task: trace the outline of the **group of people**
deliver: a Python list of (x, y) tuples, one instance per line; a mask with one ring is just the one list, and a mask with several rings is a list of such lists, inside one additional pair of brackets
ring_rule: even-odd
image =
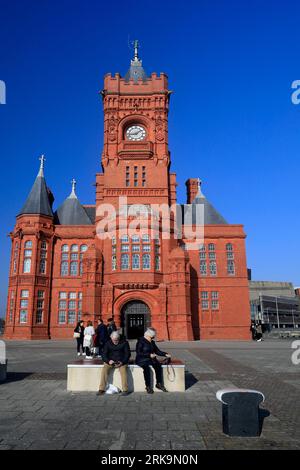
[(95, 354), (100, 358), (105, 343), (109, 340), (111, 333), (117, 330), (117, 328), (112, 318), (110, 318), (107, 325), (104, 324), (103, 320), (98, 320), (98, 324), (96, 328), (94, 328), (92, 321), (88, 321), (86, 327), (83, 321), (78, 322), (74, 330), (74, 337), (77, 343), (77, 356), (82, 356), (80, 355), (86, 356), (86, 359), (92, 359)]
[[(108, 319), (108, 325), (104, 325), (103, 321), (99, 319), (97, 328), (95, 330), (90, 320), (84, 329), (84, 322), (80, 322), (73, 331), (81, 336), (74, 336), (77, 340), (77, 350), (80, 355), (80, 347), (85, 349), (86, 358), (92, 358), (91, 351), (91, 344), (98, 344), (99, 352), (104, 364), (101, 374), (99, 390), (96, 395), (101, 396), (105, 394), (109, 371), (114, 368), (120, 371), (122, 387), (122, 397), (129, 394), (128, 388), (127, 369), (131, 354), (130, 347), (128, 341), (119, 334), (113, 319)], [(136, 356), (135, 363), (143, 369), (146, 391), (150, 394), (155, 393), (151, 384), (151, 374), (150, 367), (152, 366), (155, 372), (156, 382), (156, 388), (166, 393), (167, 391), (163, 384), (163, 379), (162, 366), (157, 357), (172, 358), (169, 354), (160, 350), (154, 340), (157, 332), (152, 328), (148, 328), (142, 338), (138, 339), (136, 346)]]

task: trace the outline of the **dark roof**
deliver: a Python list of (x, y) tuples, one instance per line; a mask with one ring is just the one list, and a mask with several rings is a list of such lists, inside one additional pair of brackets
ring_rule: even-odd
[(199, 186), (199, 190), (192, 204), (181, 205), (182, 211), (182, 223), (190, 224), (192, 219), (192, 224), (196, 224), (197, 219), (198, 220), (202, 221), (202, 209), (204, 212), (204, 225), (227, 225), (228, 223), (223, 217), (213, 206), (205, 197), (201, 191), (200, 184)]
[(78, 199), (73, 190), (71, 194), (58, 209), (55, 214), (55, 223), (62, 225), (91, 225), (92, 222), (88, 215), (86, 210), (81, 204)]
[(138, 59), (137, 60), (133, 60), (131, 61), (131, 65), (128, 71), (124, 77), (125, 81), (130, 81), (128, 80), (132, 79), (136, 82), (141, 79), (144, 81), (146, 81), (148, 77), (142, 66), (142, 61)]
[(96, 213), (96, 207), (94, 206), (87, 206), (83, 205), (83, 207), (88, 216), (92, 223), (93, 224), (95, 223)]
[[(44, 176), (43, 168), (41, 168), (38, 174), (34, 183), (27, 199), (19, 215), (28, 214), (36, 214), (48, 216), (53, 217), (53, 213), (52, 208), (50, 201), (51, 192), (48, 190)], [(53, 201), (53, 196), (51, 200)]]

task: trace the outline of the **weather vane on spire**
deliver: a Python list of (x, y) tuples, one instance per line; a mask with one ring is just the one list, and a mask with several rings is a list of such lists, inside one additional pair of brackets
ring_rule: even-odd
[(138, 52), (140, 48), (140, 44), (138, 40), (130, 41), (128, 36), (128, 46), (129, 48), (134, 50), (134, 59), (131, 61), (135, 63), (140, 61), (139, 55)]
[(44, 172), (44, 166), (46, 159), (44, 155), (43, 154), (39, 157), (40, 163), (39, 176), (43, 176)]
[(45, 156), (44, 155), (43, 153), (39, 158), (40, 162), (41, 162), (40, 165), (40, 169), (43, 170), (44, 168), (44, 164), (46, 160)]
[(72, 197), (76, 197), (76, 186), (77, 182), (74, 178), (71, 180), (72, 188), (71, 195)]
[(134, 46), (134, 59), (135, 61), (139, 60), (138, 54), (139, 44), (138, 40), (134, 40), (133, 44)]

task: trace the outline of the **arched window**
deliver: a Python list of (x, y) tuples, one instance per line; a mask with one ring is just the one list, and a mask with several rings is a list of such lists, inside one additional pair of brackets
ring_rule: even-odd
[(19, 253), (19, 244), (17, 241), (15, 244), (13, 258), (13, 274), (16, 274), (17, 272), (18, 261)]
[(150, 254), (143, 254), (142, 262), (143, 266), (142, 265), (144, 271), (145, 270), (149, 270), (151, 265), (151, 259)]
[(132, 257), (132, 269), (135, 270), (139, 270), (140, 268), (140, 255), (138, 254), (133, 254)]
[(78, 274), (78, 262), (74, 261), (73, 260), (70, 264), (70, 275), (73, 276), (77, 276)]
[(233, 275), (231, 276), (235, 275), (235, 264), (233, 260), (228, 260), (227, 263), (227, 271), (228, 275)]
[(62, 261), (61, 264), (61, 276), (68, 276), (69, 274), (69, 265), (68, 261)]
[(227, 260), (233, 260), (234, 258), (233, 245), (231, 243), (227, 243), (229, 244), (226, 244), (226, 250)]
[(210, 267), (210, 275), (212, 276), (216, 276), (217, 274), (217, 266), (215, 261), (210, 261), (209, 265)]
[(207, 264), (205, 260), (200, 260), (200, 275), (202, 276), (206, 276), (207, 274)]
[(210, 243), (208, 246), (208, 250), (211, 251), (215, 251), (215, 244), (214, 243)]
[(24, 256), (23, 269), (23, 273), (30, 273), (31, 271), (32, 252), (32, 247), (33, 245), (31, 240), (29, 240), (25, 242), (24, 247)]
[(23, 273), (30, 273), (31, 271), (31, 258), (28, 257), (24, 259), (23, 269)]
[(160, 271), (160, 256), (157, 256), (156, 254), (155, 259), (155, 269), (156, 271)]
[(40, 262), (40, 268), (39, 270), (40, 274), (45, 274), (46, 272), (46, 261), (45, 259), (41, 259)]
[(74, 244), (71, 246), (71, 252), (78, 252), (79, 250), (79, 249), (78, 245)]
[(84, 245), (81, 245), (80, 250), (81, 253), (85, 253), (87, 251), (88, 247), (85, 243)]
[(65, 244), (63, 245), (62, 246), (62, 252), (64, 253), (68, 253), (69, 251), (69, 246)]
[(42, 240), (41, 244), (40, 259), (40, 265), (39, 270), (40, 274), (46, 274), (46, 268), (47, 250), (47, 244), (46, 240)]
[(121, 269), (124, 270), (128, 270), (129, 268), (129, 254), (123, 254), (125, 253), (121, 254)]

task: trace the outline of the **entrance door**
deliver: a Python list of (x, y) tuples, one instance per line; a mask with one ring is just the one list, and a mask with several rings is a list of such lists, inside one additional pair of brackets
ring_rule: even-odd
[(136, 339), (143, 336), (146, 329), (149, 324), (150, 318), (150, 311), (148, 306), (144, 302), (136, 300), (138, 301), (131, 301), (123, 306), (121, 314), (123, 331), (127, 339)]

